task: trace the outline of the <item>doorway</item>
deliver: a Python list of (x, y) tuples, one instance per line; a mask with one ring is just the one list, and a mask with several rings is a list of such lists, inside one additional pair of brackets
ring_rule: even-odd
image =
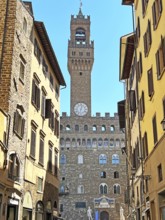
[(109, 213), (105, 211), (104, 211), (100, 213), (100, 220), (109, 220)]

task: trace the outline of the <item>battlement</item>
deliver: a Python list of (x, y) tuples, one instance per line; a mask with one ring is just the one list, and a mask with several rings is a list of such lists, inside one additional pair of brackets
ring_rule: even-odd
[(82, 43), (78, 44), (74, 41), (68, 40), (68, 47), (77, 48), (85, 48), (89, 49), (90, 48), (94, 48), (94, 41), (92, 41), (88, 44), (89, 43), (83, 44), (84, 43), (80, 44)]
[[(96, 115), (91, 116), (91, 118), (97, 117), (95, 118), (102, 118), (100, 117), (105, 118), (118, 118), (118, 113), (114, 113), (113, 117), (112, 115), (111, 117), (109, 112), (106, 112), (104, 116), (102, 116), (100, 112), (96, 112)], [(67, 115), (67, 112), (62, 112), (62, 113), (61, 117), (70, 117), (70, 115)]]

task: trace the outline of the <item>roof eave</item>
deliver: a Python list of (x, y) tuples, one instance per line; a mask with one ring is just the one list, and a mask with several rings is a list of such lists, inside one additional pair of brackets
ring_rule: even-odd
[(59, 82), (60, 85), (65, 86), (66, 86), (66, 84), (62, 73), (59, 65), (55, 54), (50, 41), (45, 27), (43, 22), (35, 21), (34, 22), (35, 28), (38, 34), (38, 36), (43, 46), (44, 50), (51, 65), (54, 71), (55, 76)]
[(120, 69), (120, 73), (119, 80), (124, 80), (129, 78), (131, 66), (132, 65), (132, 61), (134, 53), (134, 40), (135, 36), (134, 33), (131, 33), (131, 34), (124, 36), (123, 35), (120, 39)]

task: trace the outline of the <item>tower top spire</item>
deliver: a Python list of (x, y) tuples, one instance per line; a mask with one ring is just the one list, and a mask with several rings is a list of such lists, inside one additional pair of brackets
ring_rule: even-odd
[(80, 5), (79, 10), (78, 17), (81, 18), (83, 17), (82, 10), (81, 11), (82, 7), (82, 0), (80, 0)]

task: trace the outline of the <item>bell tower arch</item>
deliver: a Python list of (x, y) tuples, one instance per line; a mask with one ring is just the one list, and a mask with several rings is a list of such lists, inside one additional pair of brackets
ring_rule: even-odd
[(81, 6), (78, 14), (75, 18), (72, 14), (70, 25), (70, 39), (68, 42), (68, 70), (70, 74), (71, 78), (71, 105), (70, 103), (71, 116), (91, 116), (91, 73), (94, 60), (94, 42), (90, 40), (90, 16), (85, 17), (82, 13)]

